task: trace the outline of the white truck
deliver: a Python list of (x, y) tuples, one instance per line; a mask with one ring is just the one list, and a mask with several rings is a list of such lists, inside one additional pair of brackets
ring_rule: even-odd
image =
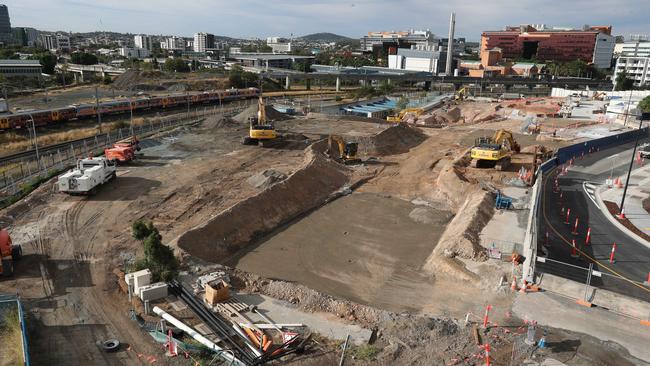
[(107, 182), (116, 177), (116, 165), (110, 161), (103, 157), (91, 158), (81, 159), (77, 162), (77, 167), (58, 177), (58, 191), (73, 195), (80, 194), (95, 194), (97, 187)]

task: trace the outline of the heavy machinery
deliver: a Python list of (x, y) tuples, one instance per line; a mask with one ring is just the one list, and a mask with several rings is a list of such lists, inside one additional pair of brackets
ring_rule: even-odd
[(104, 157), (94, 158), (90, 157), (85, 159), (80, 159), (77, 164), (77, 167), (58, 177), (58, 185), (59, 191), (72, 195), (81, 194), (94, 194), (99, 186), (115, 178), (116, 176), (116, 165)]
[(258, 112), (256, 117), (252, 116), (248, 118), (249, 126), (249, 134), (242, 139), (242, 145), (259, 145), (263, 147), (269, 147), (278, 143), (281, 137), (277, 132), (272, 121), (268, 121), (266, 117), (266, 107), (263, 99), (260, 95), (258, 102)]
[(135, 135), (129, 138), (121, 141), (116, 142), (111, 148), (106, 148), (104, 152), (105, 157), (110, 161), (117, 163), (125, 163), (131, 161), (135, 159), (135, 152), (140, 150), (139, 141)]
[(481, 137), (476, 140), (475, 145), (471, 150), (471, 167), (493, 167), (497, 170), (505, 170), (510, 164), (513, 152), (520, 152), (520, 145), (515, 141), (512, 132), (502, 129), (495, 132), (493, 138), (485, 137)]
[(8, 232), (6, 229), (0, 229), (0, 273), (4, 276), (12, 276), (14, 268), (13, 262), (19, 259), (22, 255), (22, 246), (15, 244), (13, 244)]
[(456, 92), (455, 97), (455, 101), (458, 102), (463, 101), (465, 98), (466, 100), (467, 93), (467, 89), (464, 87), (463, 87)]
[(416, 117), (418, 117), (423, 114), (424, 114), (424, 110), (420, 108), (405, 108), (395, 115), (389, 116), (385, 119), (389, 122), (397, 123), (401, 123), (407, 115), (408, 114), (412, 114)]
[(345, 141), (341, 136), (335, 135), (330, 135), (328, 139), (328, 144), (327, 155), (331, 158), (344, 164), (348, 165), (357, 164), (362, 161), (357, 157), (358, 147), (358, 143)]

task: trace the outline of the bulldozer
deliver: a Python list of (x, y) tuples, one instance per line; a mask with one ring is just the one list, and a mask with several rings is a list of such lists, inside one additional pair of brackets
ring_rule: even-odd
[(477, 168), (492, 167), (499, 171), (507, 169), (510, 165), (513, 152), (520, 152), (520, 145), (515, 141), (511, 131), (501, 129), (495, 132), (494, 137), (480, 137), (475, 141), (475, 145), (471, 150), (471, 167)]
[(0, 229), (0, 272), (3, 276), (7, 277), (13, 275), (14, 268), (13, 263), (14, 261), (19, 259), (22, 255), (22, 246), (15, 244), (13, 244), (8, 232), (6, 229)]
[(337, 161), (347, 165), (357, 164), (362, 161), (357, 157), (358, 147), (358, 143), (345, 141), (341, 136), (335, 135), (330, 135), (328, 139), (328, 148), (326, 154), (331, 158)]
[(281, 141), (281, 136), (278, 134), (272, 121), (267, 120), (265, 103), (262, 97), (260, 95), (258, 102), (258, 111), (257, 116), (252, 116), (248, 118), (249, 126), (249, 134), (242, 139), (242, 145), (258, 145), (264, 147), (269, 147), (277, 145)]
[(386, 121), (396, 123), (401, 123), (406, 115), (408, 114), (412, 114), (416, 117), (418, 117), (423, 114), (424, 114), (424, 110), (420, 108), (408, 108), (401, 110), (398, 114), (386, 117)]

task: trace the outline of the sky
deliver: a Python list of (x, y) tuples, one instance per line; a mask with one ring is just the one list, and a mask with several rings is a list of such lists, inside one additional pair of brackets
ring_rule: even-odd
[(594, 25), (613, 25), (613, 35), (650, 34), (650, 0), (349, 0), (183, 0), (3, 0), (9, 9), (12, 26), (34, 27), (40, 30), (81, 32), (96, 31), (109, 31), (163, 35), (191, 36), (197, 32), (207, 32), (222, 36), (242, 38), (277, 36), (304, 35), (319, 32), (330, 32), (358, 39), (369, 31), (429, 29), (438, 36), (447, 37), (450, 12), (456, 11), (456, 36), (478, 41), (483, 30), (501, 30), (505, 25), (534, 24), (580, 27), (585, 24)]

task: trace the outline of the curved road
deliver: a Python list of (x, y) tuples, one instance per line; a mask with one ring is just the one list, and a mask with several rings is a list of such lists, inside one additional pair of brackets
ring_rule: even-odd
[[(650, 243), (643, 245), (612, 224), (598, 206), (594, 194), (596, 188), (604, 183), (609, 176), (624, 176), (627, 172), (634, 142), (588, 154), (583, 159), (577, 159), (566, 175), (557, 176), (560, 168), (555, 169), (545, 176), (539, 230), (539, 241), (540, 253), (547, 251), (547, 258), (553, 260), (537, 264), (537, 271), (546, 272), (583, 283), (586, 282), (589, 263), (593, 263), (596, 274), (591, 281), (592, 285), (637, 298), (650, 301), (650, 287), (643, 284), (650, 271)], [(609, 260), (613, 242), (617, 244), (614, 263), (610, 265)], [(569, 225), (565, 224), (566, 214), (562, 215), (562, 208), (571, 210)], [(572, 257), (572, 239), (576, 242), (578, 258)], [(591, 228), (591, 244), (585, 245), (587, 228)], [(577, 235), (572, 234), (577, 215), (579, 219)], [(554, 187), (556, 176), (561, 195)], [(546, 232), (549, 236), (548, 245), (546, 241)], [(559, 261), (570, 265), (555, 263)], [(639, 142), (648, 142), (647, 138)], [(598, 272), (602, 272), (602, 276), (598, 277)]]

